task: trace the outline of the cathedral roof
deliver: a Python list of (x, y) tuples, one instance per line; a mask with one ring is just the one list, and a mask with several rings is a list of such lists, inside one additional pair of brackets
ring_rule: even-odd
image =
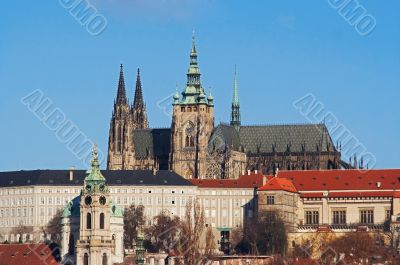
[[(243, 147), (247, 154), (252, 154), (282, 152), (300, 152), (307, 151), (305, 152), (323, 151), (327, 151), (329, 145), (332, 151), (336, 151), (334, 145), (325, 125), (323, 124), (306, 124), (284, 125), (247, 126), (240, 126), (239, 130), (236, 130), (233, 126), (225, 124), (220, 124), (215, 128), (214, 133), (215, 134), (222, 137), (222, 139), (226, 145), (234, 150), (241, 150), (238, 148)], [(215, 139), (215, 136), (210, 139)]]
[(213, 132), (212, 136), (210, 140), (213, 144), (212, 148), (215, 149), (219, 149), (222, 147), (228, 146), (234, 150), (239, 150), (241, 144), (240, 143), (239, 133), (235, 129), (234, 127), (226, 124), (220, 124), (220, 125), (216, 127), (213, 131)]
[(156, 156), (169, 155), (170, 149), (171, 133), (171, 129), (138, 129), (133, 131), (133, 137), (135, 152), (135, 156), (139, 158), (145, 158), (149, 156), (152, 157)]

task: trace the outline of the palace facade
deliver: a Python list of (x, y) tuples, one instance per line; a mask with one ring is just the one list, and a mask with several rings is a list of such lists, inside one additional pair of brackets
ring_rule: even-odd
[(257, 170), (265, 174), (275, 173), (276, 169), (295, 170), (326, 169), (335, 169), (349, 166), (341, 158), (341, 153), (334, 144), (327, 129), (324, 124), (248, 126), (242, 125), (236, 71), (234, 81), (230, 123), (215, 126), (214, 115), (214, 99), (211, 93), (207, 95), (202, 85), (196, 45), (193, 36), (186, 86), (180, 95), (177, 91), (172, 100), (172, 117), (171, 128), (161, 129), (149, 129), (146, 107), (144, 102), (140, 74), (138, 70), (133, 104), (129, 104), (126, 93), (123, 69), (121, 64), (117, 96), (114, 103), (114, 108), (110, 124), (107, 166), (109, 170), (157, 169), (172, 170), (186, 178), (209, 179), (232, 179), (237, 178), (248, 170)]
[(277, 212), (285, 223), (289, 233), (290, 245), (300, 245), (307, 240), (313, 241), (316, 234), (323, 232), (339, 234), (350, 232), (358, 232), (383, 233), (394, 230), (393, 243), (396, 248), (400, 248), (399, 232), (400, 222), (400, 169), (385, 169), (383, 170), (322, 170), (300, 171), (279, 171), (275, 176), (270, 176), (268, 182), (262, 187), (258, 189), (258, 209), (259, 213)]

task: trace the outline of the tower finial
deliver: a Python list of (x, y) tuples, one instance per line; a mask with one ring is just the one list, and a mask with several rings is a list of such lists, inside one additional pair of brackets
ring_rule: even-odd
[(85, 178), (85, 182), (90, 181), (104, 181), (105, 179), (100, 170), (100, 165), (98, 159), (98, 149), (96, 143), (92, 148), (92, 153), (91, 168), (87, 171), (87, 175)]
[(237, 74), (237, 67), (235, 63), (234, 74), (234, 86), (233, 99), (232, 104), (239, 105), (238, 92)]
[(127, 102), (126, 94), (124, 77), (123, 68), (123, 64), (120, 64), (120, 71), (118, 87), (116, 102), (118, 104), (126, 104)]
[(99, 168), (98, 155), (98, 148), (97, 144), (94, 144), (92, 148), (92, 157), (91, 164), (92, 168)]
[(197, 54), (195, 39), (195, 31), (193, 28), (192, 37), (192, 45), (191, 54), (192, 56)]
[(242, 124), (241, 123), (240, 106), (238, 94), (237, 72), (237, 68), (235, 63), (234, 78), (234, 83), (233, 96), (231, 108), (231, 120), (230, 124), (233, 126), (238, 127)]

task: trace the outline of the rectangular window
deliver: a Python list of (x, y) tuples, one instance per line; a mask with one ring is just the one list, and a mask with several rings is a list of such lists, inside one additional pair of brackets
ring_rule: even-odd
[(332, 214), (333, 218), (332, 223), (335, 224), (346, 224), (346, 211), (344, 210), (334, 210)]
[(267, 198), (267, 205), (274, 205), (275, 203), (275, 196), (271, 195), (268, 195)]
[(387, 221), (391, 220), (391, 210), (385, 210), (385, 220)]
[(314, 225), (319, 224), (319, 212), (317, 211), (307, 211), (305, 212), (305, 216), (306, 224), (309, 225)]
[(361, 210), (360, 213), (360, 223), (365, 224), (373, 224), (374, 222), (374, 214), (373, 210)]

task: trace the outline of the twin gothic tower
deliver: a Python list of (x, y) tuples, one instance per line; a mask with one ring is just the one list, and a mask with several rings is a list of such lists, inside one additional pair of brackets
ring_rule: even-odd
[(144, 103), (142, 91), (142, 87), (139, 68), (137, 71), (136, 85), (133, 104), (130, 105), (126, 95), (126, 92), (123, 67), (121, 63), (120, 69), (120, 73), (118, 87), (117, 96), (114, 102), (114, 107), (110, 124), (108, 158), (108, 163), (107, 167), (110, 169), (134, 169), (133, 165), (135, 157), (133, 138), (133, 131), (137, 129), (148, 129), (148, 122), (145, 103)]

